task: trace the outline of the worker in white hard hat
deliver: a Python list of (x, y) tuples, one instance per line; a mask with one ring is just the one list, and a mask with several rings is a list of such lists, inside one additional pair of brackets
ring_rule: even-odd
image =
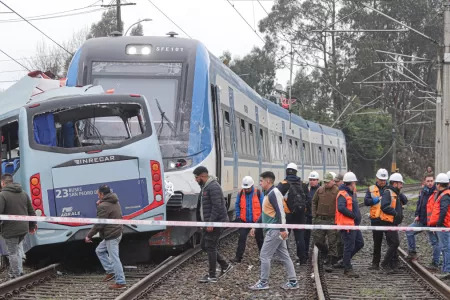
[[(431, 209), (434, 203), (436, 190), (435, 179), (433, 175), (430, 174), (425, 176), (424, 181), (425, 184), (419, 195), (415, 213), (415, 219), (413, 223), (408, 226), (410, 227), (427, 227), (428, 213), (429, 210), (431, 215)], [(427, 230), (428, 237), (433, 249), (432, 253), (433, 258), (431, 264), (426, 267), (431, 270), (437, 271), (439, 268), (441, 249), (437, 235), (433, 232)], [(408, 243), (408, 253), (407, 260), (413, 260), (417, 259), (416, 244), (416, 235), (420, 233), (419, 231), (406, 231), (406, 235)]]
[[(316, 192), (320, 186), (319, 184), (320, 178), (318, 172), (314, 171), (313, 171), (309, 174), (308, 178), (309, 184), (308, 182), (307, 191), (307, 203), (306, 220), (306, 224), (312, 224), (312, 200)], [(305, 250), (306, 248), (309, 253), (311, 234), (311, 230), (305, 230)]]
[[(286, 224), (305, 224), (306, 220), (306, 203), (307, 199), (305, 191), (306, 189), (301, 180), (297, 175), (298, 167), (295, 163), (289, 163), (286, 168), (286, 176), (284, 180), (279, 183), (277, 187), (284, 197), (284, 209), (286, 216)], [(295, 238), (297, 259), (295, 263), (298, 265), (306, 264), (308, 257), (305, 245), (305, 240), (304, 236), (305, 230), (295, 229), (289, 230), (289, 234), (293, 231)]]
[[(429, 216), (428, 226), (450, 228), (450, 201), (449, 178), (444, 172), (437, 175), (435, 180), (436, 184), (436, 191), (433, 197), (435, 200), (432, 206), (427, 212)], [(435, 275), (441, 279), (446, 279), (450, 278), (450, 232), (437, 231), (437, 234), (443, 256), (442, 274)]]
[[(368, 188), (364, 199), (364, 203), (366, 206), (370, 206), (370, 215), (369, 215), (372, 226), (380, 226), (381, 202), (382, 197), (384, 193), (389, 175), (386, 169), (381, 168), (377, 171), (376, 176), (376, 183)], [(381, 259), (381, 250), (383, 238), (383, 231), (379, 231), (373, 230), (372, 232), (374, 245), (373, 250), (373, 254), (372, 265), (368, 268), (371, 270), (378, 270)]]
[[(312, 208), (313, 224), (318, 225), (335, 225), (336, 199), (339, 190), (334, 183), (334, 175), (329, 172), (325, 174), (323, 181), (325, 183), (320, 187), (314, 195), (312, 201)], [(318, 230), (313, 230), (313, 240), (314, 244), (320, 251), (321, 257), (325, 258), (325, 271), (331, 272), (331, 266), (339, 261), (338, 254), (338, 238), (339, 238), (337, 230)]]
[[(254, 186), (254, 181), (251, 176), (245, 176), (242, 181), (242, 188), (237, 196), (235, 207), (236, 215), (236, 219), (238, 222), (249, 223), (255, 223), (261, 215), (262, 209), (262, 203), (264, 198), (264, 194)], [(235, 263), (240, 263), (243, 257), (245, 250), (247, 237), (251, 229), (252, 228), (239, 228), (239, 236), (235, 259), (230, 260)], [(255, 238), (259, 251), (261, 251), (264, 239), (262, 228), (255, 231)]]
[[(381, 200), (380, 225), (383, 226), (397, 226), (401, 224), (403, 220), (403, 206), (408, 202), (407, 197), (400, 193), (404, 183), (402, 175), (399, 173), (393, 173), (389, 178), (389, 184), (386, 188)], [(381, 264), (381, 268), (389, 274), (393, 273), (396, 267), (396, 254), (400, 243), (399, 238), (398, 231), (386, 231), (385, 233), (388, 249)]]
[[(357, 195), (355, 191), (356, 187), (357, 179), (355, 174), (351, 172), (348, 172), (344, 175), (343, 180), (344, 184), (339, 187), (336, 203), (336, 214), (335, 223), (339, 226), (358, 226), (361, 221), (361, 214), (359, 208), (359, 204), (357, 199)], [(363, 237), (360, 230), (340, 230), (340, 235), (344, 245), (344, 251), (343, 260), (338, 263), (335, 267), (340, 267), (341, 265), (344, 269), (344, 273), (347, 277), (356, 278), (360, 276), (354, 272), (351, 262), (352, 257), (363, 248), (364, 244)]]

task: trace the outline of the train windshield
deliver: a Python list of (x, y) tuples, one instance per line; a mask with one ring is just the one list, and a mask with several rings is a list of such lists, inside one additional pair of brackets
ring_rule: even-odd
[(92, 68), (93, 84), (102, 86), (104, 90), (109, 90), (113, 89), (114, 93), (123, 94), (140, 94), (145, 96), (150, 106), (152, 117), (161, 148), (164, 157), (182, 157), (186, 155), (188, 146), (189, 132), (190, 106), (179, 99), (179, 90), (181, 79), (182, 63), (133, 63), (111, 62), (94, 62)]

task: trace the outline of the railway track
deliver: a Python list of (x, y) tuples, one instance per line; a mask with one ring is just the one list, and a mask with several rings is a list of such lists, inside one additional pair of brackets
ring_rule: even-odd
[[(343, 276), (343, 270), (335, 269), (330, 273), (325, 273), (320, 257), (319, 250), (315, 246), (313, 256), (313, 265), (314, 277), (318, 300), (345, 299), (450, 299), (450, 287), (440, 280), (416, 261), (410, 262), (405, 260), (407, 253), (399, 247), (400, 266), (393, 274), (389, 275), (380, 269), (379, 271), (368, 270), (371, 264), (372, 258), (372, 249), (373, 243), (371, 233), (367, 231), (363, 231), (365, 246), (352, 260), (352, 264), (355, 271), (360, 277), (351, 279)], [(363, 222), (367, 220), (363, 217)], [(383, 243), (384, 248), (387, 244)]]
[[(128, 288), (125, 290), (111, 290), (107, 288), (113, 282), (103, 283), (104, 274), (89, 273), (81, 274), (80, 273), (68, 274), (64, 272), (64, 265), (59, 263), (53, 264), (15, 279), (0, 284), (0, 299), (71, 299), (75, 300), (84, 299), (124, 299), (128, 300), (135, 299), (141, 299), (163, 278), (178, 268), (184, 263), (196, 255), (201, 251), (200, 244), (194, 248), (184, 252), (176, 257), (170, 257), (158, 265), (149, 265), (145, 267), (132, 269), (124, 268)], [(230, 229), (225, 231), (221, 238), (224, 238), (236, 230)]]

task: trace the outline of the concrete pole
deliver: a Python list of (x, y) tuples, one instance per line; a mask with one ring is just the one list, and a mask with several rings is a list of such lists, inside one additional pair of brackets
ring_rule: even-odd
[(441, 162), (442, 163), (438, 164), (436, 172), (446, 172), (450, 170), (450, 164), (449, 153), (450, 147), (449, 143), (450, 139), (450, 71), (450, 2), (446, 2), (444, 5), (444, 60), (443, 64), (442, 99), (442, 110), (443, 116), (441, 121), (442, 131), (441, 135), (442, 139), (441, 155), (439, 157), (441, 158)]

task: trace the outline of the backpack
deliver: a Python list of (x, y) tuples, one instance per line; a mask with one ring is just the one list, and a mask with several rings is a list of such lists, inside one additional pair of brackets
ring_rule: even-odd
[(302, 211), (304, 211), (306, 206), (306, 195), (305, 193), (301, 182), (291, 182), (290, 185), (289, 192), (288, 190), (286, 204), (288, 208), (291, 213), (295, 213), (297, 210)]

